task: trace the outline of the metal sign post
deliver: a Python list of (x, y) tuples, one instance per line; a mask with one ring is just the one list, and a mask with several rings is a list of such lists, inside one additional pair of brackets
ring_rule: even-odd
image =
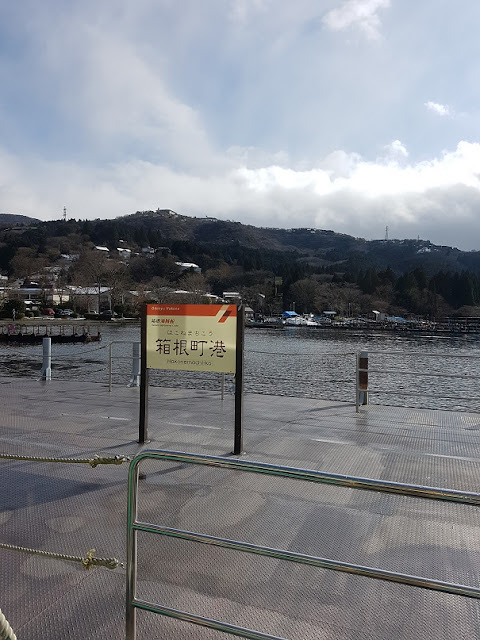
[(243, 418), (244, 392), (243, 385), (244, 355), (244, 305), (242, 304), (237, 307), (236, 347), (236, 359), (235, 382), (235, 410), (234, 443), (233, 455), (239, 455), (243, 454)]
[(142, 310), (141, 319), (141, 359), (140, 382), (140, 404), (139, 427), (139, 435), (138, 442), (142, 444), (149, 442), (148, 437), (148, 385), (149, 371), (147, 367), (147, 342), (146, 338), (147, 332), (147, 305), (144, 305)]

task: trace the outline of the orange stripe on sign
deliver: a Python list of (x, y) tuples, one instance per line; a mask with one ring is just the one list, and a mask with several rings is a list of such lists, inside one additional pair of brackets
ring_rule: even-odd
[(231, 316), (232, 312), (230, 309), (227, 309), (223, 314), (219, 320), (218, 322), (221, 323), (223, 323)]
[[(221, 310), (225, 308), (225, 305), (214, 304), (210, 305), (206, 305), (184, 304), (180, 305), (170, 304), (148, 304), (146, 310), (147, 316), (186, 316), (209, 317), (215, 317)], [(226, 314), (228, 310), (228, 315), (236, 316), (236, 305), (228, 305)]]

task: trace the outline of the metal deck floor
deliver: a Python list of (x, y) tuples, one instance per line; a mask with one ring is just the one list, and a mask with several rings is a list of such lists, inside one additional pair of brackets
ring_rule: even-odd
[[(222, 469), (148, 462), (140, 486), (140, 518), (165, 525), (396, 571), (480, 587), (479, 511), (473, 507), (287, 480)], [(293, 640), (368, 640), (480, 638), (480, 605), (478, 601), (176, 540), (139, 534), (139, 597)], [(369, 405), (356, 414), (352, 404), (249, 394), (245, 399), (245, 459), (373, 478), (470, 491), (480, 491), (480, 415)], [(0, 542), (79, 556), (95, 546), (97, 556), (125, 559), (127, 467), (76, 465), (0, 460)], [(1, 378), (0, 451), (9, 454), (43, 456), (133, 455), (138, 452), (138, 389), (115, 387), (110, 394), (104, 385), (55, 381), (42, 383), (26, 379)], [(83, 569), (80, 565), (0, 549), (0, 607), (20, 640), (117, 640), (124, 638), (125, 570)], [(151, 388), (149, 403), (149, 448), (228, 456), (233, 448), (233, 397), (202, 391)], [(214, 639), (233, 636), (139, 611), (137, 639)]]

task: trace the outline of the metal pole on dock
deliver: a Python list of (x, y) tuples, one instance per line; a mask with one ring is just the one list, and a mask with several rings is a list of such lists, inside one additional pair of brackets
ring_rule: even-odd
[(128, 385), (128, 387), (140, 387), (141, 365), (141, 350), (139, 342), (133, 342), (132, 367), (132, 375)]
[(113, 343), (109, 343), (109, 361), (108, 365), (109, 381), (109, 392), (113, 391), (112, 390), (112, 364), (113, 352), (112, 354), (113, 348)]
[(41, 380), (51, 381), (51, 337), (44, 337), (42, 341), (43, 345), (43, 360), (41, 374)]
[(243, 304), (239, 304), (237, 308), (236, 350), (235, 392), (234, 414), (235, 418), (234, 435), (234, 444), (233, 455), (240, 455), (244, 453), (243, 448), (243, 413), (244, 387), (243, 383), (244, 363), (244, 346), (245, 308)]
[(364, 351), (357, 354), (357, 364), (356, 387), (356, 412), (358, 412), (360, 404), (363, 405), (368, 405), (368, 352)]
[(143, 307), (141, 318), (141, 365), (140, 388), (139, 425), (139, 432), (138, 443), (143, 444), (149, 442), (148, 435), (148, 397), (149, 375), (149, 370), (146, 365), (147, 351), (146, 341), (147, 333), (147, 306), (146, 303)]

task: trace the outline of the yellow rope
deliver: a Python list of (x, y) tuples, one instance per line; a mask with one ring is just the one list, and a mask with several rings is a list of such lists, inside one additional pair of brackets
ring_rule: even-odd
[(17, 640), (16, 636), (5, 617), (0, 608), (0, 640)]
[(84, 463), (89, 464), (93, 468), (101, 464), (112, 464), (119, 465), (125, 462), (129, 462), (130, 458), (127, 456), (118, 455), (113, 457), (101, 457), (97, 455), (90, 459), (68, 458), (46, 457), (41, 457), (25, 456), (10, 454), (0, 453), (0, 459), (19, 460), (23, 461), (46, 462), (80, 463)]
[(102, 566), (112, 570), (118, 567), (123, 567), (124, 565), (115, 558), (98, 558), (94, 557), (95, 549), (90, 549), (87, 553), (85, 557), (62, 554), (32, 549), (4, 543), (0, 543), (0, 548), (32, 554), (39, 555), (45, 557), (69, 561), (79, 562), (88, 570), (93, 566)]

